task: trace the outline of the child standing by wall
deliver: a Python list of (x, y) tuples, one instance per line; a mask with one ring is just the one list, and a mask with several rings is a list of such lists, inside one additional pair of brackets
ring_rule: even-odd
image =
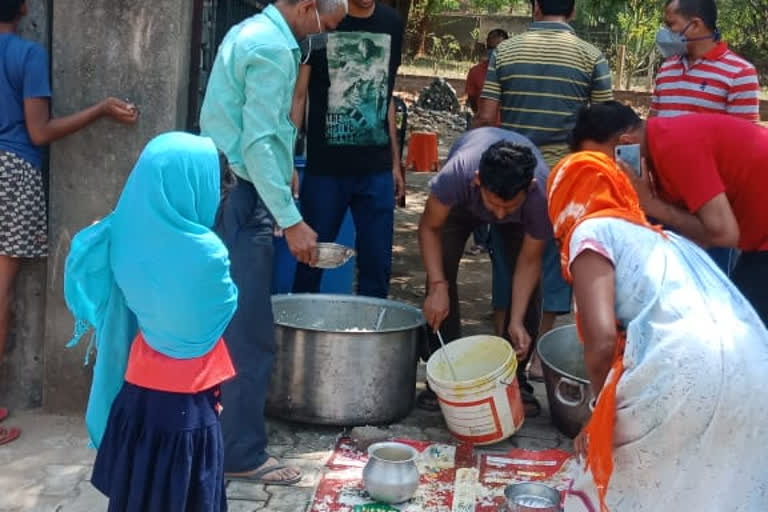
[(91, 482), (110, 499), (109, 512), (221, 512), (226, 510), (223, 464), (223, 443), (219, 419), (219, 384), (236, 375), (222, 335), (237, 307), (237, 290), (231, 278), (228, 251), (212, 230), (221, 201), (235, 178), (210, 139), (183, 133), (167, 133), (148, 143), (127, 181), (115, 211), (74, 237), (65, 272), (65, 294), (68, 306), (76, 318), (75, 343), (92, 326), (95, 330), (94, 342), (98, 352), (86, 418), (89, 434), (98, 451)]
[[(16, 34), (19, 22), (27, 12), (25, 0), (0, 0), (0, 362), (9, 329), (14, 284), (22, 258), (39, 258), (47, 256), (47, 216), (42, 171), (42, 147), (79, 130), (105, 116), (122, 123), (133, 124), (139, 115), (134, 107), (124, 102), (111, 98), (75, 114), (54, 119), (50, 115), (51, 90), (46, 52), (40, 45), (23, 39)], [(18, 429), (0, 429), (0, 445), (18, 438)], [(0, 408), (0, 422), (8, 412)]]

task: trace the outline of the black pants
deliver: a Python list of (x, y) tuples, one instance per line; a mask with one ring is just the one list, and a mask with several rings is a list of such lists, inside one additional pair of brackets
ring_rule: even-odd
[[(446, 343), (461, 337), (461, 324), (459, 296), (457, 282), (458, 270), (467, 240), (474, 230), (483, 225), (481, 221), (462, 208), (454, 208), (450, 213), (444, 226), (442, 244), (444, 273), (449, 285), (450, 311), (449, 315), (441, 326), (441, 333)], [(514, 271), (524, 236), (523, 225), (518, 223), (495, 224), (502, 235), (505, 247), (506, 263), (509, 269), (509, 275), (514, 276)], [(532, 340), (537, 340), (541, 317), (541, 302), (540, 289), (536, 288), (529, 302), (524, 321), (524, 325)], [(430, 332), (426, 354), (422, 354), (426, 358), (440, 348), (440, 343), (436, 336)], [(533, 347), (525, 360), (519, 362), (518, 375), (522, 374), (533, 352)], [(505, 325), (510, 321), (508, 311)]]
[(224, 445), (224, 471), (229, 472), (243, 472), (255, 470), (267, 461), (267, 432), (264, 413), (274, 359), (275, 349), (271, 293), (273, 245), (273, 221), (266, 207), (251, 183), (238, 178), (238, 183), (222, 206), (217, 230), (228, 249), (231, 262), (231, 276), (238, 288), (238, 309), (224, 334), (225, 339), (237, 373), (235, 378), (222, 384), (222, 400), (223, 410), (221, 417)]
[(732, 280), (752, 305), (766, 326), (768, 326), (768, 251), (757, 251), (753, 252), (743, 252), (740, 256), (738, 261), (731, 275)]

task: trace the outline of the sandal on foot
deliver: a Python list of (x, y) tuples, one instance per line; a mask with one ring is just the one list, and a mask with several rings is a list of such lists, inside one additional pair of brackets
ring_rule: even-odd
[(9, 428), (11, 429), (0, 428), (0, 445), (7, 444), (19, 438), (21, 431), (17, 428)]
[(274, 479), (269, 479), (263, 478), (268, 474), (288, 468), (286, 465), (280, 464), (275, 464), (258, 470), (249, 474), (237, 475), (229, 473), (225, 473), (225, 480), (244, 482), (248, 482), (267, 485), (280, 486), (291, 486), (300, 482), (303, 476), (300, 472), (296, 477), (289, 479), (282, 479), (278, 480)]
[(439, 401), (436, 394), (431, 390), (424, 390), (418, 395), (416, 400), (418, 408), (430, 412), (435, 412), (440, 411)]

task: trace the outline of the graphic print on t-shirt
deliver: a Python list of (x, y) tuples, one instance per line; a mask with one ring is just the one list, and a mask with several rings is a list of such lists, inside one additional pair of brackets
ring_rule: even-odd
[(333, 146), (356, 145), (385, 146), (389, 141), (387, 128), (389, 69), (391, 46), (391, 38), (390, 34), (359, 32), (338, 32), (330, 34), (327, 46), (327, 56), (330, 85), (328, 93), (328, 107), (326, 121), (326, 136), (327, 144)]

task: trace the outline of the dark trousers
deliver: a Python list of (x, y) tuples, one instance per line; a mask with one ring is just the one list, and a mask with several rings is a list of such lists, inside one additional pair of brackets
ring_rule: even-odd
[(729, 248), (710, 248), (706, 250), (707, 253), (721, 270), (728, 276), (731, 274), (732, 265), (732, 261), (734, 258), (734, 250)]
[(757, 251), (755, 252), (742, 252), (734, 269), (731, 275), (733, 282), (752, 305), (766, 326), (768, 327), (768, 251)]
[(224, 468), (226, 472), (246, 472), (257, 468), (267, 461), (267, 435), (264, 412), (275, 352), (271, 294), (273, 247), (273, 220), (252, 184), (240, 179), (221, 208), (216, 229), (229, 251), (232, 277), (238, 288), (238, 309), (223, 336), (237, 372), (236, 377), (222, 385), (222, 399), (223, 411), (221, 417), (225, 451)]
[(487, 248), (489, 245), (489, 240), (490, 236), (489, 231), (489, 225), (483, 224), (474, 230), (472, 234), (473, 238), (473, 242), (475, 246), (480, 247)]
[[(318, 235), (318, 242), (335, 242), (346, 212), (351, 209), (356, 232), (357, 291), (359, 295), (383, 298), (388, 296), (391, 271), (394, 213), (394, 183), (391, 171), (360, 176), (321, 176), (306, 174), (303, 180), (300, 199), (303, 218)], [(317, 293), (321, 286), (322, 270), (298, 264), (293, 289), (294, 293)]]
[[(455, 208), (450, 212), (443, 229), (442, 247), (443, 253), (443, 266), (446, 279), (449, 283), (450, 313), (442, 325), (440, 330), (445, 342), (449, 342), (461, 337), (461, 326), (460, 305), (457, 281), (459, 264), (464, 252), (465, 245), (471, 233), (483, 223), (462, 208)], [(506, 261), (512, 281), (508, 286), (513, 287), (514, 272), (524, 235), (523, 224), (516, 223), (494, 224), (502, 236)], [(524, 320), (524, 326), (533, 340), (537, 340), (541, 317), (541, 296), (538, 286), (530, 299)], [(439, 341), (433, 332), (428, 337), (428, 353), (432, 355), (440, 346)], [(519, 363), (518, 376), (522, 374), (533, 351), (531, 350), (527, 358)], [(509, 310), (505, 324), (509, 323)]]

